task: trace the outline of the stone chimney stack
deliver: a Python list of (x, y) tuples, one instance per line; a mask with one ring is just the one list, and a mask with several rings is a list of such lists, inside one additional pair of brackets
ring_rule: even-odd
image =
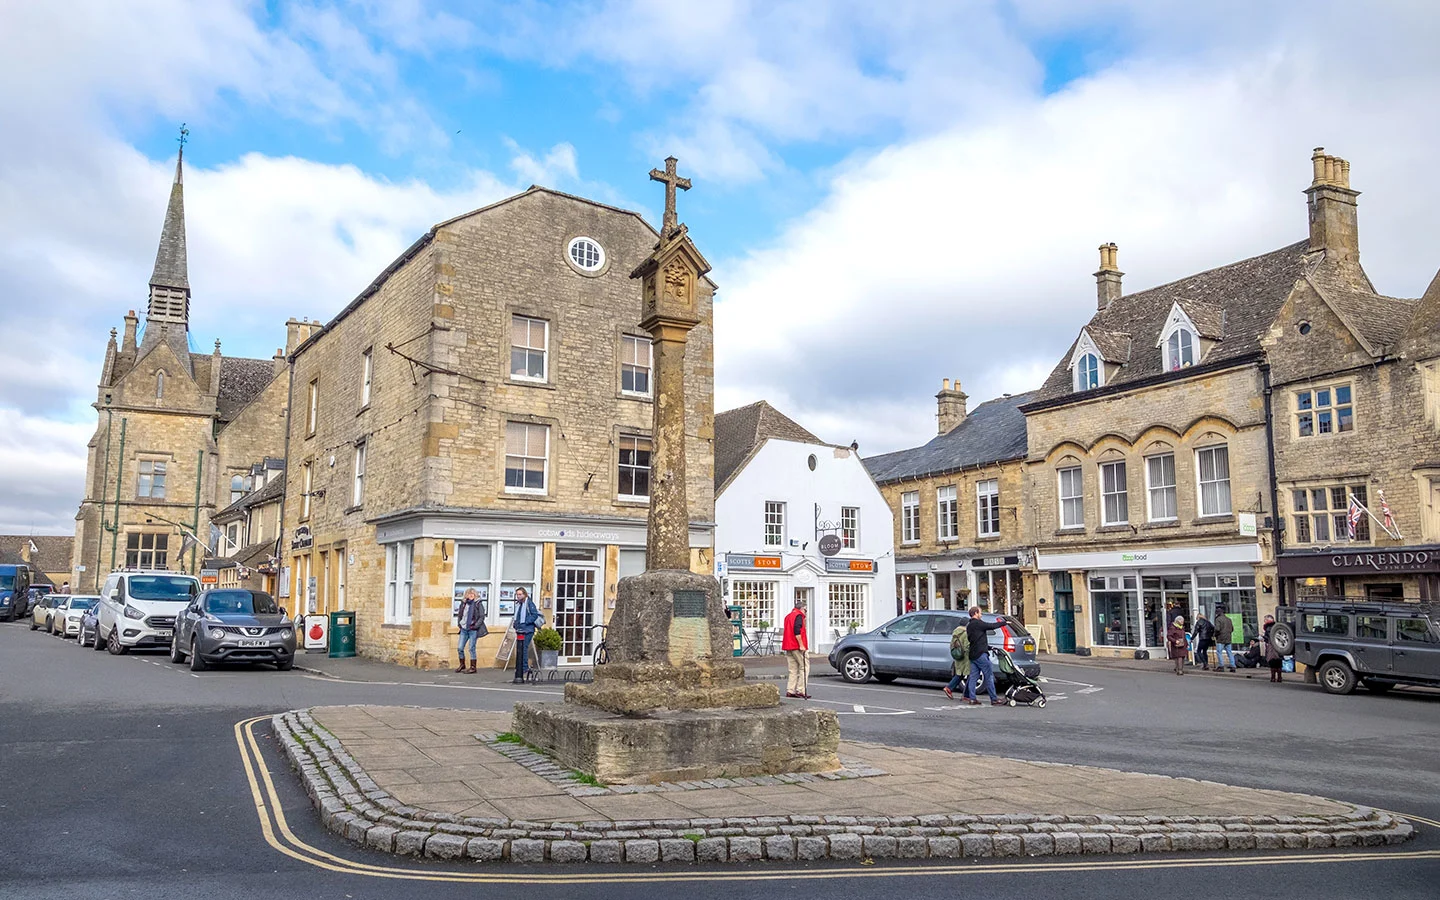
[(1118, 269), (1118, 247), (1114, 242), (1099, 245), (1100, 265), (1095, 275), (1097, 282), (1097, 309), (1104, 310), (1111, 302), (1122, 296), (1122, 278), (1124, 273)]
[(308, 320), (292, 318), (286, 322), (287, 332), (287, 342), (284, 351), (284, 355), (289, 356), (316, 331), (320, 329), (321, 325), (318, 321), (312, 322)]
[(135, 352), (137, 348), (137, 334), (138, 318), (134, 310), (129, 310), (124, 318), (124, 328), (121, 352)]
[(954, 380), (953, 388), (949, 378), (942, 380), (942, 390), (936, 394), (938, 427), (939, 434), (946, 434), (962, 423), (966, 419), (968, 395), (962, 391), (959, 379)]
[(287, 366), (286, 354), (283, 348), (277, 348), (273, 358), (273, 374), (277, 377), (285, 371)]
[(1350, 165), (1348, 161), (1325, 154), (1322, 146), (1312, 152), (1313, 180), (1307, 191), (1311, 250), (1324, 250), (1327, 258), (1359, 262), (1357, 207), (1356, 199), (1360, 193), (1350, 188)]

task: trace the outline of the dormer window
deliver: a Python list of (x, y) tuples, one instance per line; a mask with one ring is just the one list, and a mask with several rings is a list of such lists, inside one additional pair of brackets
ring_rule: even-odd
[(1185, 310), (1177, 303), (1172, 306), (1157, 344), (1162, 349), (1164, 370), (1172, 372), (1194, 365), (1200, 360), (1201, 352), (1197, 328)]
[(1166, 343), (1166, 368), (1171, 372), (1194, 364), (1195, 360), (1196, 338), (1192, 332), (1184, 328), (1179, 328), (1171, 333)]
[(1087, 330), (1082, 330), (1071, 357), (1072, 382), (1075, 391), (1086, 391), (1102, 386), (1105, 380), (1105, 370), (1102, 355), (1096, 343)]

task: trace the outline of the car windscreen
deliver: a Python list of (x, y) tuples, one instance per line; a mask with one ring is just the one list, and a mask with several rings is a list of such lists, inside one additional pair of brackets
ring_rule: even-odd
[(191, 579), (181, 577), (160, 575), (128, 575), (129, 595), (136, 600), (184, 602), (190, 600), (197, 592), (196, 583)]
[(72, 597), (69, 603), (69, 609), (90, 609), (94, 604), (96, 599), (87, 597)]
[(0, 590), (13, 590), (15, 587), (16, 576), (13, 572), (11, 573), (0, 573)]
[(223, 590), (210, 592), (205, 599), (205, 611), (217, 615), (230, 614), (259, 615), (271, 615), (279, 613), (279, 607), (271, 596), (263, 592), (243, 590)]

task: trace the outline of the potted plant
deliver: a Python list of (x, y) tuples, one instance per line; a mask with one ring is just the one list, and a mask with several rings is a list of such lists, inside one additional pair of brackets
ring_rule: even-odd
[(539, 652), (541, 668), (556, 668), (558, 664), (558, 654), (563, 644), (562, 636), (553, 628), (547, 626), (540, 629), (535, 633), (534, 639), (536, 648)]
[(851, 620), (848, 625), (848, 634), (856, 634), (861, 624), (859, 620)]

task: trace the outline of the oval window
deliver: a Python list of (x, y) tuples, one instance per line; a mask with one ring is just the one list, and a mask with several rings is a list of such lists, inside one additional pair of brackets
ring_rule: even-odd
[(808, 458), (807, 463), (809, 470), (814, 471), (817, 466), (817, 458), (814, 454), (810, 454)]
[(587, 272), (597, 271), (604, 266), (604, 251), (597, 242), (587, 237), (578, 237), (571, 240), (568, 246), (567, 251), (570, 262), (578, 268)]

